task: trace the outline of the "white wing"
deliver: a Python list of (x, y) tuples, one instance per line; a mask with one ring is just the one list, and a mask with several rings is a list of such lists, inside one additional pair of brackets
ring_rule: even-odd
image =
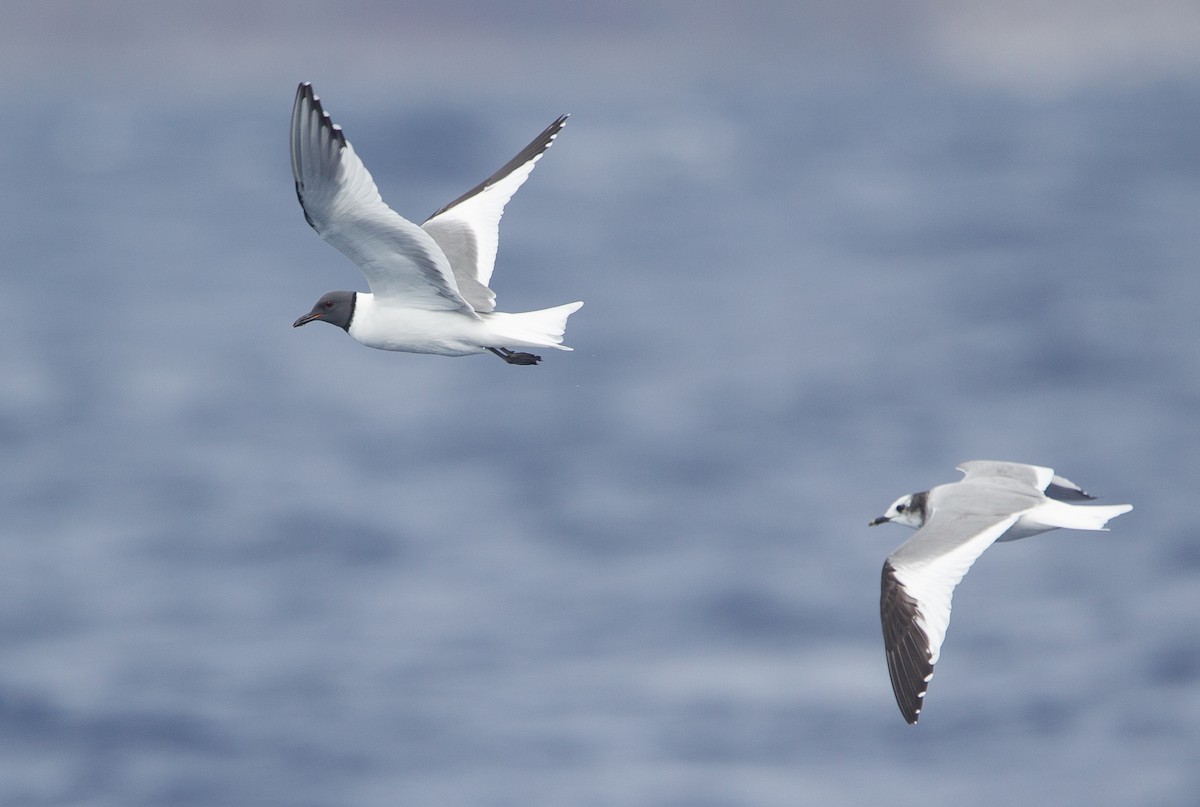
[[(934, 487), (928, 498), (929, 516), (917, 533), (891, 554), (884, 565), (881, 595), (881, 614), (889, 671), (897, 701), (908, 723), (915, 723), (949, 625), (953, 591), (979, 556), (1028, 512), (1046, 501), (1039, 490), (1029, 483), (1029, 478), (1050, 480), (1049, 469), (1005, 463), (963, 463), (968, 475), (962, 482)], [(1013, 466), (1010, 473), (994, 473), (996, 466)]]
[(338, 126), (334, 125), (308, 82), (298, 87), (293, 111), (291, 129), (291, 154), (297, 194), (307, 221), (321, 237), (351, 259), (363, 272), (378, 304), (437, 310), (457, 310), (473, 318), (478, 317), (460, 294), (447, 258), (430, 235), (389, 208), (383, 202), (371, 176)]
[(498, 229), (505, 205), (530, 175), (534, 166), (564, 127), (568, 116), (564, 115), (557, 119), (512, 159), (490, 177), (435, 213), (421, 226), (437, 243), (448, 260), (462, 297), (478, 312), (493, 312), (495, 295), (488, 286), (494, 267), (498, 246)]
[(993, 542), (1017, 521), (1018, 513), (1004, 518), (985, 517), (945, 519), (940, 522), (935, 514), (912, 538), (893, 553), (884, 564), (881, 595), (881, 614), (889, 672), (897, 701), (908, 723), (915, 723), (949, 624), (953, 591), (974, 562)]

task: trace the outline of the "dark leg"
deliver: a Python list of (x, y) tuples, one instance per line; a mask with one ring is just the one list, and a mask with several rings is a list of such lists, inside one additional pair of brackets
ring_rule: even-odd
[(541, 361), (541, 357), (530, 353), (519, 352), (515, 352), (506, 348), (490, 348), (489, 346), (488, 350), (502, 359), (506, 362), (513, 365), (535, 365)]

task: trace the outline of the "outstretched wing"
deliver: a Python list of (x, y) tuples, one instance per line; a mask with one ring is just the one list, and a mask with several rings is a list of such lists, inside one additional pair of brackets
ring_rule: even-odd
[(1053, 469), (1041, 466), (1010, 462), (983, 460), (963, 462), (956, 468), (965, 474), (964, 481), (970, 481), (986, 479), (990, 481), (1007, 480), (1034, 488), (1039, 492), (1043, 491), (1056, 479)]
[(338, 126), (334, 125), (308, 82), (298, 86), (291, 122), (291, 154), (297, 194), (308, 223), (328, 242), (353, 261), (364, 274), (378, 304), (437, 310), (457, 310), (472, 317), (477, 316), (460, 294), (448, 260), (430, 234), (384, 205), (373, 179)]
[(1023, 511), (1037, 502), (1030, 501), (1026, 507), (1006, 515), (972, 515), (950, 510), (934, 511), (921, 529), (890, 556), (884, 564), (881, 589), (881, 615), (888, 669), (897, 702), (907, 722), (916, 723), (949, 624), (953, 591), (977, 558), (1015, 523)]
[(529, 176), (535, 164), (552, 143), (566, 123), (568, 116), (564, 114), (551, 124), (519, 153), (490, 177), (435, 213), (421, 226), (437, 243), (448, 260), (462, 297), (478, 312), (493, 312), (495, 295), (488, 286), (494, 267), (498, 246), (498, 229), (505, 205)]

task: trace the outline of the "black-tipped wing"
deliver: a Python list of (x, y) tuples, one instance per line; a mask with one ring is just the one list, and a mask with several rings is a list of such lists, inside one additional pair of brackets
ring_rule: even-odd
[(1002, 483), (1006, 481), (1013, 484), (1028, 486), (1039, 492), (1044, 491), (1051, 482), (1055, 479), (1053, 469), (1046, 467), (1012, 462), (977, 460), (962, 463), (957, 468), (965, 474), (963, 481), (987, 480), (993, 483)]
[(1094, 500), (1095, 498), (1076, 483), (1056, 474), (1045, 490), (1045, 494), (1049, 497), (1060, 501), (1069, 502)]
[(461, 294), (477, 312), (490, 312), (494, 310), (495, 293), (488, 287), (494, 267), (498, 246), (498, 228), (505, 206), (519, 188), (528, 178), (537, 162), (552, 143), (566, 123), (568, 116), (564, 114), (544, 130), (519, 153), (490, 177), (433, 214), (421, 227), (437, 242), (449, 261)]
[(977, 558), (1015, 523), (1022, 512), (1037, 503), (1023, 496), (1001, 494), (1003, 514), (976, 514), (956, 502), (970, 486), (959, 483), (936, 487), (931, 491), (932, 515), (911, 539), (899, 547), (885, 562), (881, 590), (881, 617), (889, 672), (897, 702), (906, 720), (915, 724), (949, 625), (953, 591)]
[(1012, 462), (990, 461), (969, 461), (957, 467), (966, 475), (964, 480), (985, 480), (1020, 485), (1027, 485), (1057, 500), (1068, 502), (1093, 500), (1095, 498), (1074, 482), (1053, 472), (1051, 468)]
[(371, 176), (343, 134), (326, 113), (309, 83), (302, 83), (297, 90), (291, 125), (291, 156), (297, 194), (307, 221), (321, 237), (351, 259), (363, 271), (378, 304), (435, 310), (457, 310), (471, 317), (477, 316), (459, 293), (449, 262), (433, 238), (421, 228), (397, 214), (384, 203)]
[(883, 568), (880, 605), (886, 656), (890, 678), (897, 703), (906, 721), (911, 725), (917, 722), (928, 686), (933, 674), (929, 639), (917, 622), (919, 613), (917, 601), (909, 595), (895, 576), (895, 571), (890, 562), (885, 562)]

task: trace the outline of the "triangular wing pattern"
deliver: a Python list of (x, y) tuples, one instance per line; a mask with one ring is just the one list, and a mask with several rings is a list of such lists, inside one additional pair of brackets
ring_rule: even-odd
[(462, 296), (477, 312), (486, 313), (494, 311), (495, 294), (488, 286), (494, 267), (498, 246), (498, 230), (504, 207), (529, 176), (534, 166), (565, 125), (568, 117), (563, 115), (551, 124), (518, 154), (490, 177), (435, 213), (421, 226), (437, 243), (448, 260)]
[(917, 722), (927, 688), (933, 674), (928, 638), (923, 630), (917, 625), (918, 604), (899, 581), (890, 562), (885, 562), (881, 582), (881, 618), (888, 669), (897, 703), (906, 721), (911, 724)]
[(884, 566), (881, 594), (881, 614), (889, 672), (898, 704), (908, 723), (915, 723), (949, 624), (953, 591), (977, 558), (1019, 518), (1019, 513), (1003, 516), (938, 516), (936, 510), (917, 533), (890, 556)]
[(308, 82), (298, 87), (293, 111), (291, 129), (291, 154), (297, 194), (308, 223), (328, 242), (353, 261), (363, 272), (378, 304), (434, 310), (458, 310), (474, 318), (476, 313), (461, 297), (448, 262), (435, 241), (421, 228), (400, 216), (383, 203), (374, 181), (338, 126), (334, 125)]
[(1053, 468), (1010, 462), (977, 460), (962, 463), (957, 468), (966, 475), (963, 481), (987, 478), (992, 479), (1006, 479), (1035, 488), (1039, 492), (1044, 491), (1054, 478)]
[(1055, 474), (1045, 491), (1047, 497), (1066, 502), (1095, 500), (1096, 499), (1079, 485), (1064, 477)]

